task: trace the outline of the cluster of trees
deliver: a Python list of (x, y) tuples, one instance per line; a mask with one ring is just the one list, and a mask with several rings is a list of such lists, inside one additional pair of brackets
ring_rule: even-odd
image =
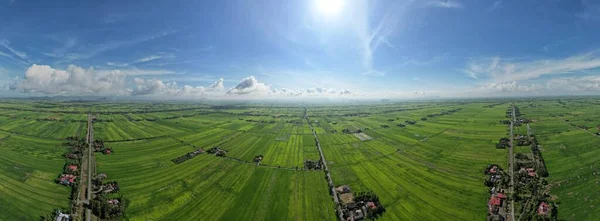
[(93, 147), (95, 152), (100, 152), (106, 155), (106, 154), (110, 154), (113, 153), (113, 150), (110, 148), (104, 146), (104, 142), (100, 140), (94, 140), (94, 142), (92, 144)]
[(177, 158), (170, 160), (176, 164), (179, 164), (196, 156), (204, 152), (202, 149), (198, 149), (198, 150), (191, 152), (188, 153), (184, 155)]
[[(347, 129), (343, 129), (342, 132), (344, 134), (350, 134), (357, 133), (361, 133), (364, 131), (361, 129), (359, 129), (355, 131), (350, 131), (352, 130), (345, 128)], [(365, 128), (365, 130), (368, 130), (368, 128)], [(336, 131), (337, 133), (337, 130)]]
[(226, 152), (225, 150), (221, 149), (218, 147), (213, 147), (209, 149), (206, 152), (210, 154), (215, 154), (216, 156), (223, 157), (225, 156)]
[(509, 139), (504, 137), (503, 139), (502, 137), (496, 145), (496, 148), (501, 149), (502, 149), (506, 148), (510, 146), (510, 141)]
[[(78, 207), (77, 200), (77, 196), (79, 189), (80, 176), (79, 178), (81, 164), (81, 160), (83, 157), (83, 153), (88, 143), (83, 139), (76, 136), (71, 136), (66, 138), (67, 142), (62, 144), (68, 146), (68, 151), (64, 154), (65, 160), (65, 165), (62, 174), (68, 174), (76, 176), (75, 183), (70, 183), (71, 191), (69, 199), (71, 200), (71, 208), (61, 210), (67, 213), (73, 211), (75, 211)], [(68, 168), (72, 165), (77, 166), (77, 170), (72, 170)], [(60, 174), (56, 180), (55, 179), (56, 183), (60, 183), (60, 179), (61, 175)]]
[(516, 145), (519, 146), (527, 146), (531, 144), (532, 142), (530, 140), (531, 138), (525, 135), (516, 135), (515, 137)]
[(384, 206), (380, 203), (378, 196), (373, 192), (371, 191), (367, 191), (369, 192), (358, 192), (355, 196), (354, 201), (357, 202), (362, 202), (366, 203), (368, 202), (372, 202), (374, 203), (376, 207), (375, 208), (367, 207), (367, 212), (366, 217), (369, 219), (376, 219), (382, 215), (386, 210)]
[(247, 119), (246, 122), (261, 123), (268, 123), (273, 124), (277, 121), (273, 120), (268, 120), (270, 121), (265, 120), (261, 120)]
[(318, 170), (322, 168), (322, 164), (320, 160), (316, 161), (309, 160), (305, 160), (304, 165), (305, 169), (312, 170)]
[(405, 123), (408, 124), (412, 125), (416, 124), (416, 121), (412, 120), (406, 120)]
[(116, 198), (109, 198), (105, 195), (99, 195), (91, 201), (91, 211), (98, 217), (102, 219), (106, 219), (110, 220), (113, 219), (117, 219), (125, 214), (125, 209), (129, 201), (121, 195)]

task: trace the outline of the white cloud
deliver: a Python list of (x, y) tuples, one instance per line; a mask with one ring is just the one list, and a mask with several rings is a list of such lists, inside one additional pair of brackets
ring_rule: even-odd
[(223, 78), (219, 78), (218, 80), (209, 86), (208, 87), (209, 90), (220, 91), (222, 91), (224, 89), (224, 85), (223, 84), (224, 80)]
[(132, 95), (178, 95), (182, 89), (178, 88), (178, 87), (176, 82), (164, 82), (160, 80), (156, 79), (146, 79), (134, 77), (134, 82), (136, 86), (134, 90), (132, 91)]
[(591, 92), (595, 91), (596, 92), (600, 91), (600, 76), (586, 76), (582, 77), (568, 77), (556, 78), (548, 80), (547, 83), (548, 87), (554, 90), (565, 90), (573, 92)]
[(125, 84), (125, 76), (118, 71), (109, 71), (102, 73), (97, 72), (92, 68), (84, 69), (71, 64), (66, 70), (55, 69), (46, 65), (38, 65), (34, 64), (26, 70), (24, 79), (18, 79), (9, 86), (11, 90), (27, 93), (60, 94), (73, 94), (80, 95), (84, 94), (93, 95), (127, 95), (129, 92)]
[(591, 53), (581, 55), (574, 56), (563, 59), (553, 59), (530, 61), (521, 62), (509, 61), (495, 57), (490, 59), (483, 59), (469, 62), (463, 72), (475, 79), (485, 78), (490, 80), (495, 83), (529, 80), (538, 78), (547, 75), (553, 75), (571, 73), (575, 73), (586, 70), (600, 68), (600, 58)]
[(426, 3), (426, 5), (434, 7), (452, 8), (461, 9), (465, 7), (459, 2), (450, 0), (431, 0)]
[(259, 83), (254, 76), (251, 76), (246, 78), (241, 81), (234, 87), (227, 91), (227, 94), (235, 94), (242, 95), (240, 94), (260, 93), (264, 93), (268, 91), (269, 90), (269, 86), (268, 86), (263, 83)]

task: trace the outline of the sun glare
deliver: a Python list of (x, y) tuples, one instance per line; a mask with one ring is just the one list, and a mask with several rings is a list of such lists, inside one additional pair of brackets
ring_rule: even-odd
[(316, 2), (316, 7), (319, 12), (326, 15), (337, 15), (341, 10), (343, 6), (343, 0), (315, 0)]

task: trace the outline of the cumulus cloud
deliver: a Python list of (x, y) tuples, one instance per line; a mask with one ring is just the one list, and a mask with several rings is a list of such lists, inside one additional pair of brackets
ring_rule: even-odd
[(86, 69), (73, 65), (68, 66), (66, 70), (55, 69), (46, 65), (39, 65), (35, 64), (28, 68), (23, 79), (18, 79), (9, 86), (10, 90), (28, 93), (61, 94), (83, 94), (112, 95), (125, 95), (129, 93), (125, 83), (125, 75), (121, 73), (117, 70), (99, 73), (92, 68)]
[(226, 94), (236, 94), (240, 95), (254, 93), (264, 93), (268, 91), (269, 90), (269, 86), (268, 86), (263, 83), (258, 82), (256, 78), (254, 76), (250, 76), (250, 77), (245, 78), (241, 81), (234, 87), (228, 90)]
[(161, 80), (155, 79), (150, 79), (134, 78), (134, 82), (136, 86), (131, 95), (175, 95), (179, 94), (180, 90), (178, 87), (176, 82), (166, 82), (166, 83)]
[(209, 90), (214, 91), (222, 91), (224, 88), (224, 83), (223, 85), (224, 80), (223, 78), (219, 78), (218, 80), (209, 86), (208, 87)]

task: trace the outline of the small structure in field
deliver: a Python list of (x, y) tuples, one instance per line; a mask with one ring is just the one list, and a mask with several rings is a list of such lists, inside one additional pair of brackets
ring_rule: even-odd
[(110, 148), (105, 148), (103, 151), (104, 154), (106, 155), (110, 155), (112, 153), (112, 149)]
[(258, 166), (263, 159), (263, 155), (257, 155), (253, 160)]

